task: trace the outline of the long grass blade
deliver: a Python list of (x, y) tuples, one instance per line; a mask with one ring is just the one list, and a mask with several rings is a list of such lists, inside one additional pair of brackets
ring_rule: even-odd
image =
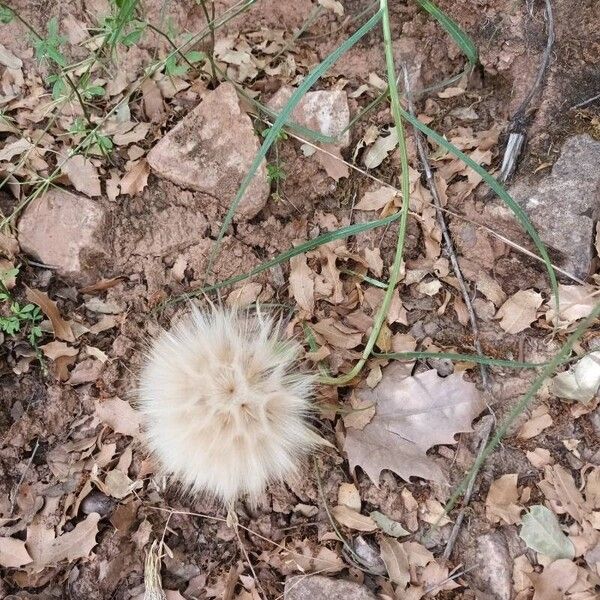
[(255, 175), (262, 161), (266, 156), (270, 148), (277, 138), (279, 133), (293, 111), (306, 93), (323, 74), (346, 52), (375, 27), (381, 18), (381, 11), (378, 11), (361, 27), (330, 54), (316, 67), (306, 77), (294, 92), (268, 132), (257, 154), (244, 178), (236, 195), (231, 204), (225, 217), (214, 245), (208, 262), (207, 275), (211, 274), (214, 261), (219, 251), (221, 242), (232, 221), (239, 204), (248, 187)]
[(479, 59), (477, 47), (471, 39), (454, 20), (438, 7), (435, 3), (430, 0), (418, 0), (421, 7), (434, 17), (439, 23), (454, 40), (465, 55), (468, 61), (474, 65), (478, 63)]

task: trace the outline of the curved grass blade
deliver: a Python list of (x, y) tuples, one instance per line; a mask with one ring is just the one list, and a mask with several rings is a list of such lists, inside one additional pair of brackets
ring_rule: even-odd
[(462, 161), (477, 173), (512, 211), (523, 228), (531, 238), (545, 265), (549, 277), (557, 313), (559, 308), (558, 284), (555, 271), (545, 246), (522, 207), (511, 197), (503, 186), (490, 174), (476, 162), (436, 132), (425, 125), (409, 112), (400, 107), (399, 109), (403, 117), (415, 127), (432, 139)]
[(474, 43), (471, 39), (460, 27), (455, 21), (444, 12), (434, 3), (430, 0), (418, 0), (421, 7), (434, 17), (439, 23), (454, 40), (465, 55), (467, 59), (470, 63), (475, 65), (479, 62), (478, 51)]
[(310, 72), (294, 92), (268, 132), (257, 154), (243, 180), (237, 193), (228, 210), (210, 255), (207, 270), (207, 275), (211, 274), (214, 261), (219, 251), (222, 239), (231, 224), (233, 217), (242, 198), (269, 149), (276, 140), (280, 131), (285, 124), (288, 118), (305, 94), (324, 73), (346, 52), (371, 30), (380, 21), (382, 14), (379, 10), (367, 22), (330, 54), (314, 69)]
[(296, 256), (312, 250), (322, 245), (335, 240), (341, 239), (393, 223), (401, 218), (401, 213), (399, 212), (384, 218), (348, 226), (323, 234), (279, 254), (272, 259), (261, 264), (247, 272), (184, 294), (164, 303), (162, 306), (166, 306), (200, 296), (229, 286), (254, 276), (288, 260)]

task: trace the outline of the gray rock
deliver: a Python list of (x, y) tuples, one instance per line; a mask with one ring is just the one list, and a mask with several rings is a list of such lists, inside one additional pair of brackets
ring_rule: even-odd
[(586, 278), (590, 273), (592, 259), (595, 222), (600, 218), (600, 144), (587, 135), (571, 137), (563, 146), (561, 155), (553, 167), (551, 174), (538, 182), (525, 181), (517, 184), (511, 188), (511, 194), (525, 209), (544, 242), (548, 246), (551, 256), (560, 267), (579, 278)]
[[(201, 192), (213, 197), (223, 209), (228, 209), (260, 147), (249, 116), (242, 110), (234, 87), (228, 83), (223, 83), (215, 90), (207, 94), (201, 103), (187, 115), (154, 146), (148, 154), (147, 159), (153, 171), (160, 176), (182, 187)], [(241, 201), (236, 214), (236, 220), (251, 219), (266, 205), (270, 191), (265, 162), (264, 158)]]
[(512, 593), (512, 568), (513, 562), (510, 556), (506, 540), (502, 533), (498, 531), (482, 535), (477, 537), (474, 547), (467, 552), (464, 558), (465, 566), (469, 573), (468, 578), (478, 600), (510, 600)]
[(365, 587), (353, 582), (325, 577), (320, 575), (308, 576), (300, 576), (288, 577), (285, 583), (284, 600), (376, 600), (377, 596)]
[(105, 223), (106, 211), (101, 203), (83, 196), (74, 194), (59, 188), (52, 188), (47, 193), (31, 202), (26, 208), (18, 223), (18, 240), (24, 252), (47, 265), (55, 267), (59, 274), (84, 281), (95, 271), (94, 261), (97, 257), (106, 255), (106, 249), (101, 239), (101, 231)]

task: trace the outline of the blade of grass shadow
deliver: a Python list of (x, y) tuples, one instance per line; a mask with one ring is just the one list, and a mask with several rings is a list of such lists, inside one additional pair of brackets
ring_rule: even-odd
[(258, 152), (241, 184), (239, 189), (228, 210), (210, 255), (208, 263), (206, 276), (210, 275), (223, 238), (232, 221), (233, 217), (242, 198), (258, 169), (262, 160), (266, 157), (269, 149), (277, 138), (280, 131), (297, 105), (305, 94), (324, 73), (346, 52), (371, 30), (381, 19), (381, 11), (377, 11), (367, 22), (330, 54), (314, 69), (310, 72), (294, 92), (286, 105), (282, 110), (267, 134)]

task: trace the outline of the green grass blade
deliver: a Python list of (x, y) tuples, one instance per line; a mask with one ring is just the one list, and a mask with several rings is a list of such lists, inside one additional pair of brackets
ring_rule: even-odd
[(461, 28), (457, 23), (430, 0), (418, 0), (421, 7), (434, 17), (444, 29), (454, 40), (465, 55), (468, 61), (473, 65), (477, 64), (479, 60), (478, 51), (474, 43), (471, 39)]
[(545, 265), (550, 281), (557, 312), (559, 307), (558, 286), (556, 275), (546, 248), (539, 235), (521, 206), (511, 197), (503, 186), (490, 174), (476, 162), (448, 141), (442, 136), (428, 127), (407, 111), (400, 108), (403, 117), (415, 127), (432, 139), (462, 161), (479, 175), (508, 207), (512, 210), (522, 227), (529, 235), (538, 251)]
[(378, 11), (361, 27), (330, 54), (314, 69), (310, 72), (294, 92), (268, 132), (257, 154), (243, 180), (237, 193), (228, 210), (214, 245), (208, 262), (207, 275), (211, 274), (214, 261), (219, 251), (221, 242), (233, 219), (234, 215), (243, 196), (256, 173), (262, 161), (266, 156), (270, 148), (277, 138), (280, 131), (297, 105), (306, 93), (323, 74), (346, 52), (371, 30), (381, 20), (381, 11)]
[(399, 212), (384, 218), (344, 227), (334, 231), (328, 232), (281, 253), (272, 259), (261, 264), (247, 272), (179, 296), (170, 301), (167, 301), (164, 306), (183, 301), (233, 285), (263, 272), (296, 256), (312, 250), (322, 245), (338, 239), (342, 239), (392, 223), (400, 219), (401, 213)]

